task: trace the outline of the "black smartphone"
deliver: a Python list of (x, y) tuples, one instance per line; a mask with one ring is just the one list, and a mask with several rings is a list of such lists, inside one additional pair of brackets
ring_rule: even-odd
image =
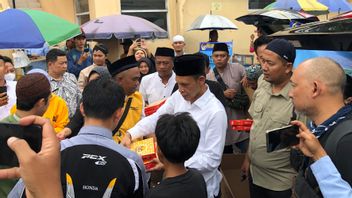
[(0, 86), (0, 93), (8, 92), (7, 91), (7, 87), (5, 86)]
[(266, 133), (266, 139), (267, 153), (272, 152), (274, 151), (283, 149), (299, 144), (299, 140), (300, 139), (295, 136), (299, 133), (299, 127), (296, 125), (289, 125), (287, 126), (270, 130), (269, 129)]
[(87, 52), (85, 53), (89, 52), (89, 45), (86, 43), (84, 47), (84, 52)]
[(14, 152), (8, 147), (7, 142), (8, 138), (13, 137), (15, 137), (23, 139), (27, 141), (32, 150), (36, 151), (34, 152), (39, 152), (41, 148), (42, 140), (42, 127), (38, 125), (22, 126), (18, 124), (0, 123), (0, 165), (5, 165), (11, 167), (19, 166), (18, 165), (18, 160)]
[(137, 38), (136, 41), (138, 47), (141, 47), (141, 38)]

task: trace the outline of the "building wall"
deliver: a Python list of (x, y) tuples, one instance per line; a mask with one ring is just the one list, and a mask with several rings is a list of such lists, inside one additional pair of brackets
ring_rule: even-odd
[(74, 23), (76, 22), (74, 6), (73, 0), (49, 0), (51, 1), (45, 0), (39, 0), (40, 3), (43, 10), (44, 11), (51, 13), (67, 20)]

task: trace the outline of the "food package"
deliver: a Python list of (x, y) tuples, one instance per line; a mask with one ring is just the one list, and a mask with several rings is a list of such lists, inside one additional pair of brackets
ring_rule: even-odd
[(154, 113), (165, 103), (166, 99), (165, 97), (165, 99), (155, 102), (151, 104), (146, 107), (145, 108), (145, 115), (148, 116), (153, 114)]
[(130, 148), (135, 152), (141, 156), (145, 166), (147, 170), (155, 166), (156, 164), (153, 162), (151, 161), (156, 158), (157, 158), (156, 149), (156, 145), (153, 138), (150, 138), (146, 139), (138, 141), (132, 143)]

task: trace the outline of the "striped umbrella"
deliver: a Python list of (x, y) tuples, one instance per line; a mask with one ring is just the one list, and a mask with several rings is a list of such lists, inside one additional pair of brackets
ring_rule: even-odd
[(317, 0), (321, 3), (328, 7), (329, 11), (332, 12), (342, 12), (351, 11), (352, 9), (352, 4), (348, 2), (345, 0)]
[(80, 27), (79, 26), (61, 18), (51, 14), (42, 11), (26, 9), (8, 9), (0, 13), (0, 22), (1, 26), (0, 31), (0, 49), (25, 48), (41, 48), (46, 42), (50, 45), (54, 45), (73, 37), (81, 33)]
[(320, 14), (324, 14), (328, 13), (328, 7), (320, 3), (316, 0), (277, 0), (273, 6), (273, 8), (285, 9), (289, 9), (299, 11), (304, 11), (308, 13), (319, 15)]

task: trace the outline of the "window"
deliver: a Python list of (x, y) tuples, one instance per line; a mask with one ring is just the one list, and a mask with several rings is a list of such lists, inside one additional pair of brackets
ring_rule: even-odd
[(270, 4), (275, 2), (275, 0), (248, 0), (249, 5), (248, 6), (249, 9), (262, 9), (269, 5)]
[(88, 0), (75, 0), (75, 9), (77, 22), (80, 26), (81, 25), (89, 21), (90, 20), (89, 11), (89, 7)]
[(169, 29), (168, 28), (167, 19), (168, 10), (167, 12), (166, 0), (147, 0), (149, 1), (143, 0), (121, 0), (121, 13), (123, 14), (135, 16), (143, 18), (157, 25), (165, 30)]

